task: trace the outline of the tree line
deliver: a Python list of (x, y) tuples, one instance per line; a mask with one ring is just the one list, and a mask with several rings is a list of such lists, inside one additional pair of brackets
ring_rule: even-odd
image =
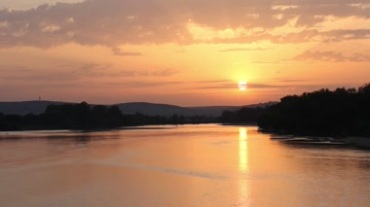
[(266, 110), (266, 107), (242, 107), (241, 109), (234, 111), (227, 110), (223, 112), (220, 119), (222, 123), (229, 124), (257, 124), (259, 120), (264, 114)]
[(332, 136), (340, 137), (347, 136), (363, 136), (370, 137), (370, 83), (358, 88), (359, 89), (349, 88), (351, 89), (342, 88), (338, 88), (332, 91), (327, 89), (323, 89), (309, 93), (305, 93), (299, 96), (295, 95), (287, 96), (281, 99), (279, 103), (268, 108), (258, 120), (258, 125), (261, 130), (293, 134), (309, 135)]
[(197, 123), (206, 123), (215, 122), (215, 118), (196, 116), (186, 117), (174, 114), (175, 115), (169, 117), (163, 116), (149, 116), (138, 113), (134, 114), (123, 114), (118, 106), (90, 105), (85, 102), (82, 103), (74, 104), (49, 105), (44, 113), (38, 115), (32, 114), (28, 114), (23, 116), (19, 115), (7, 115), (0, 113), (0, 131), (36, 130), (47, 129), (76, 129), (80, 130), (99, 129), (105, 129), (116, 128), (124, 126), (131, 126), (157, 124), (174, 124)]
[(28, 114), (24, 116), (16, 115), (7, 115), (0, 113), (0, 131), (47, 129), (106, 129), (127, 126), (166, 124), (209, 123), (223, 122), (221, 123), (250, 124), (258, 124), (261, 130), (279, 133), (292, 134), (326, 136), (363, 136), (370, 137), (370, 83), (358, 88), (338, 88), (332, 91), (327, 89), (323, 89), (316, 91), (299, 95), (291, 95), (282, 98), (279, 103), (270, 106), (253, 108), (245, 107), (235, 111), (224, 111), (220, 118), (196, 116), (186, 117), (175, 114), (169, 117), (165, 116), (149, 116), (138, 113), (128, 115), (122, 113), (118, 106), (89, 105), (85, 102), (75, 104), (49, 105), (44, 113), (38, 115), (32, 114)]
[(341, 137), (348, 136), (363, 136), (370, 137), (370, 84), (366, 84), (358, 89), (352, 88), (338, 88), (334, 90), (323, 89), (316, 91), (299, 95), (290, 95), (282, 98), (279, 103), (267, 107), (253, 108), (242, 108), (236, 111), (223, 111), (221, 118), (221, 122), (226, 123), (253, 124), (257, 124), (262, 131), (278, 133), (304, 135), (329, 136)]

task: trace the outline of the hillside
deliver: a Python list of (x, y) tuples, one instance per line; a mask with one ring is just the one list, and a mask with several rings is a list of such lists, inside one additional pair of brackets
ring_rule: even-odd
[[(221, 116), (222, 112), (226, 110), (230, 111), (234, 111), (239, 109), (242, 107), (249, 107), (251, 108), (265, 106), (270, 103), (257, 104), (245, 106), (213, 106), (191, 107), (182, 107), (174, 105), (142, 102), (131, 102), (127, 103), (114, 104), (119, 107), (123, 114), (134, 114), (138, 113), (151, 116), (157, 116), (155, 115), (166, 116), (171, 116), (175, 114), (185, 116), (199, 116), (216, 117)], [(35, 114), (39, 114), (45, 111), (48, 105), (53, 104), (59, 105), (65, 102), (53, 101), (25, 101), (23, 102), (0, 102), (0, 113), (7, 114), (14, 114), (23, 115), (31, 113)]]
[(133, 114), (138, 113), (147, 115), (152, 116), (158, 115), (165, 116), (170, 116), (174, 114), (183, 115), (189, 115), (191, 112), (186, 108), (173, 105), (163, 104), (159, 104), (143, 102), (131, 102), (129, 103), (125, 103), (117, 104), (115, 105), (119, 107), (123, 114)]
[(240, 108), (240, 106), (216, 106), (194, 107), (183, 107), (172, 105), (164, 104), (160, 104), (141, 102), (131, 102), (133, 103), (128, 103), (116, 104), (121, 110), (124, 114), (132, 114), (139, 113), (147, 115), (156, 116), (154, 115), (171, 116), (175, 114), (186, 116), (209, 116), (216, 117), (221, 115), (224, 110), (236, 110)]
[(59, 105), (59, 104), (63, 104), (63, 102), (53, 101), (25, 101), (21, 102), (0, 102), (0, 113), (7, 114), (12, 114), (25, 115), (30, 113), (35, 114), (39, 114), (43, 113), (46, 109), (48, 105), (54, 104)]

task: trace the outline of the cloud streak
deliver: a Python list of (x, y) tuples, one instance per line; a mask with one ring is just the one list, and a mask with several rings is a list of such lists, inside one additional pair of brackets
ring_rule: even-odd
[(115, 47), (111, 49), (113, 50), (112, 51), (114, 55), (121, 56), (143, 56), (143, 53), (137, 52), (127, 51), (123, 51), (119, 48)]
[[(354, 39), (370, 39), (370, 30), (366, 25), (358, 29), (329, 30), (325, 31), (318, 29), (318, 25), (332, 18), (338, 19), (351, 17), (369, 20), (370, 16), (370, 6), (367, 0), (358, 0), (354, 1), (346, 0), (310, 0), (294, 1), (286, 0), (274, 1), (270, 0), (260, 1), (248, 0), (244, 1), (234, 0), (213, 1), (207, 0), (195, 0), (183, 1), (161, 0), (89, 0), (78, 3), (58, 3), (54, 5), (43, 5), (36, 8), (22, 11), (12, 10), (0, 10), (0, 47), (30, 46), (42, 48), (53, 47), (73, 42), (82, 45), (103, 45), (111, 48), (116, 55), (131, 56), (141, 56), (141, 52), (127, 52), (118, 50), (117, 46), (126, 44), (169, 43), (190, 44), (200, 42), (227, 43), (246, 43), (267, 40), (278, 43), (295, 43), (307, 41), (342, 41)], [(288, 31), (277, 33), (273, 30), (287, 26), (297, 31)]]
[(259, 48), (227, 48), (229, 49), (225, 49), (218, 51), (221, 52), (241, 52), (256, 51), (264, 51), (269, 49)]
[(156, 68), (156, 67), (144, 69), (140, 69), (120, 68), (111, 64), (89, 63), (73, 63), (69, 64), (55, 65), (52, 70), (46, 70), (50, 67), (44, 66), (0, 66), (0, 81), (4, 82), (15, 81), (25, 83), (23, 82), (35, 83), (39, 82), (54, 83), (56, 82), (68, 85), (72, 82), (78, 81), (97, 80), (104, 78), (114, 81), (118, 79), (121, 80), (127, 80), (131, 78), (137, 78), (141, 79), (150, 78), (159, 78), (159, 79), (172, 77), (178, 74), (181, 71), (170, 68)]
[[(310, 91), (317, 90), (323, 88), (334, 88), (338, 85), (326, 84), (316, 84), (310, 83), (305, 80), (301, 79), (277, 79), (270, 82), (272, 83), (254, 82), (248, 82), (247, 86), (247, 90), (260, 91), (289, 91), (292, 93), (303, 91)], [(193, 89), (208, 91), (214, 91), (214, 92), (222, 90), (227, 90), (231, 91), (234, 90), (238, 90), (238, 84), (232, 81), (228, 80), (214, 80), (210, 81), (206, 81), (194, 82), (190, 84), (194, 87), (190, 88)]]
[(355, 53), (351, 55), (346, 55), (341, 52), (329, 51), (306, 51), (301, 54), (293, 58), (293, 60), (300, 61), (317, 61), (338, 62), (370, 62), (370, 55), (365, 54)]

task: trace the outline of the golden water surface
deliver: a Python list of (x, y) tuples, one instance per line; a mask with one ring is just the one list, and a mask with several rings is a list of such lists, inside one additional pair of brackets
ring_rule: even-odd
[(222, 126), (218, 125), (187, 125), (183, 126), (151, 127), (97, 132), (47, 131), (12, 133), (0, 133), (0, 206), (5, 207), (83, 206), (96, 207), (100, 206), (155, 207), (173, 206), (178, 207), (229, 207), (236, 206), (245, 207), (300, 206), (304, 207), (321, 206), (370, 206), (370, 152), (356, 149), (331, 148), (287, 145), (270, 139), (270, 135), (259, 133), (256, 127)]

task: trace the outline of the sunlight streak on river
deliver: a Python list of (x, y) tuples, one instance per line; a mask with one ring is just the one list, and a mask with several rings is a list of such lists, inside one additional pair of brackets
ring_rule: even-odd
[(243, 127), (239, 128), (239, 168), (240, 172), (239, 187), (239, 204), (238, 206), (244, 207), (249, 206), (249, 198), (250, 194), (249, 190), (249, 185), (248, 181), (246, 177), (246, 173), (248, 172), (249, 168), (248, 146), (248, 132), (247, 128)]
[(242, 173), (245, 173), (248, 169), (248, 142), (247, 144), (248, 136), (248, 131), (247, 129), (243, 127), (244, 128), (239, 128), (239, 168)]

